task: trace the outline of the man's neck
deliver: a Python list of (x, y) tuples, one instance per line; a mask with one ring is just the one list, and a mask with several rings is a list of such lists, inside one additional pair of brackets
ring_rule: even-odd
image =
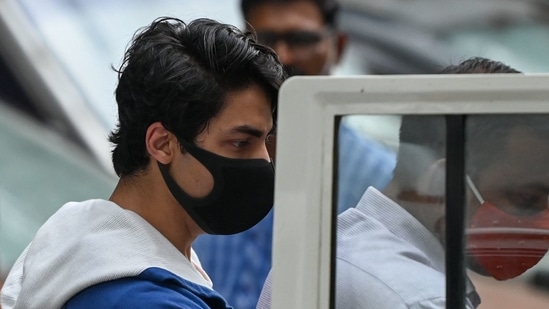
[(151, 175), (138, 175), (140, 176), (122, 177), (112, 194), (109, 200), (117, 204), (122, 208), (135, 212), (155, 228), (179, 250), (184, 255), (190, 260), (191, 258), (191, 244), (201, 231), (190, 217), (185, 211), (175, 200), (167, 189), (162, 180), (156, 182)]

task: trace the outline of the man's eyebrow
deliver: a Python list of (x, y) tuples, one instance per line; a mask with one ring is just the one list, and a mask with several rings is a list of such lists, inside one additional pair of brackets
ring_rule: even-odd
[(263, 136), (265, 132), (261, 130), (251, 126), (247, 125), (240, 125), (242, 126), (238, 126), (230, 130), (229, 133), (242, 133), (251, 135), (258, 138)]
[(534, 182), (529, 182), (517, 185), (512, 188), (516, 188), (521, 189), (521, 188), (538, 190), (542, 192), (549, 193), (549, 185), (546, 183), (539, 181), (532, 181)]

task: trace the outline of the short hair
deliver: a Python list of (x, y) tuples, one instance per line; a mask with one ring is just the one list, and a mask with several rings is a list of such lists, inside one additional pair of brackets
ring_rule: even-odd
[[(446, 157), (446, 124), (443, 116), (429, 115), (404, 115), (400, 126), (399, 147), (394, 175), (401, 185), (407, 189), (416, 185), (417, 178), (435, 161)], [(479, 150), (484, 149), (475, 147), (478, 143), (485, 140), (482, 134), (486, 134), (487, 130), (495, 130), (501, 123), (491, 115), (486, 115), (468, 117), (467, 126), (468, 140), (472, 142), (466, 145), (469, 152), (468, 157), (474, 162), (474, 166), (479, 166), (480, 161), (485, 162), (487, 155), (476, 160)], [(457, 65), (451, 65), (441, 70), (439, 74), (464, 74), (487, 73), (522, 73), (498, 61), (480, 57), (474, 57), (464, 61)], [(515, 126), (513, 115), (509, 115), (506, 119)], [(487, 122), (493, 123), (485, 130), (479, 130)], [(502, 141), (505, 136), (494, 141)]]
[(180, 142), (194, 142), (195, 137), (204, 130), (209, 122), (223, 107), (227, 94), (254, 85), (260, 85), (270, 97), (274, 119), (279, 87), (286, 77), (283, 68), (274, 52), (269, 48), (255, 42), (253, 33), (244, 33), (234, 26), (220, 23), (210, 19), (197, 19), (187, 24), (178, 18), (162, 17), (154, 20), (149, 26), (137, 30), (125, 54), (123, 62), (118, 71), (118, 83), (115, 93), (118, 106), (118, 124), (109, 137), (109, 141), (113, 143), (112, 159), (115, 172), (120, 176), (133, 175), (145, 169), (149, 162), (149, 155), (146, 150), (145, 137), (148, 127), (155, 122), (159, 122), (176, 136)]
[(468, 74), (491, 73), (521, 73), (521, 72), (501, 62), (481, 57), (473, 57), (464, 61), (457, 65), (450, 65), (446, 67), (439, 72), (441, 74)]
[(250, 12), (253, 8), (260, 6), (264, 4), (289, 4), (299, 2), (310, 2), (316, 5), (320, 10), (322, 14), (325, 24), (336, 29), (337, 25), (337, 20), (340, 7), (337, 0), (241, 0), (241, 11), (243, 15), (245, 20), (248, 21)]

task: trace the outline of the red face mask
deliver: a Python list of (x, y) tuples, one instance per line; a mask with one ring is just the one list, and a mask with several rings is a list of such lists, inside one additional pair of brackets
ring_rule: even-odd
[(468, 256), (474, 258), (479, 265), (494, 278), (498, 280), (506, 280), (516, 277), (537, 264), (549, 249), (549, 210), (544, 210), (532, 216), (517, 216), (505, 212), (483, 199), (468, 176), (467, 182), (481, 204), (470, 220), (466, 233), (467, 241), (466, 248)]

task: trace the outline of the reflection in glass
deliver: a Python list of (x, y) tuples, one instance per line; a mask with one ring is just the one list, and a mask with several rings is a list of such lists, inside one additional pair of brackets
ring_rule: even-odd
[[(338, 213), (356, 205), (367, 188), (372, 186), (382, 190), (392, 178), (396, 158), (394, 136), (398, 131), (399, 116), (349, 116), (343, 118), (338, 129), (338, 156), (339, 160), (338, 169)], [(385, 128), (384, 132), (378, 129)]]
[[(444, 225), (445, 125), (443, 116), (403, 116), (402, 121), (397, 157), (392, 180), (384, 187), (369, 187), (356, 207), (349, 209), (338, 216), (336, 279), (337, 287), (335, 296), (337, 308), (410, 308), (414, 307), (437, 308), (445, 308), (445, 288)], [(383, 175), (369, 174), (370, 178)], [(340, 160), (339, 165), (348, 163)], [(337, 187), (341, 187), (340, 179)], [(399, 131), (398, 125), (394, 130)]]
[[(485, 289), (497, 288), (503, 291), (496, 295), (515, 295), (514, 299), (506, 300), (506, 307), (513, 301), (517, 306), (532, 308), (528, 303), (519, 303), (517, 299), (524, 299), (529, 292), (518, 293), (513, 291), (503, 292), (511, 284), (519, 287), (537, 272), (548, 267), (548, 263), (543, 260), (549, 248), (549, 212), (548, 208), (549, 186), (549, 116), (543, 115), (479, 115), (467, 117), (467, 159), (466, 163), (467, 171), (466, 181), (469, 191), (467, 207), (466, 238), (466, 250), (468, 267), (474, 272), (475, 284)], [(486, 308), (497, 308), (503, 305), (498, 297), (485, 297), (480, 293)], [(549, 296), (545, 296), (544, 306), (549, 306)]]
[[(445, 246), (446, 234), (460, 232), (446, 230), (445, 193), (446, 166), (455, 163), (446, 161), (446, 124), (443, 116), (415, 116), (407, 115), (402, 117), (398, 147), (388, 147), (397, 153), (392, 179), (385, 186), (369, 187), (356, 206), (348, 208), (338, 216), (335, 305), (340, 308), (446, 308)], [(530, 278), (549, 269), (549, 259), (546, 254), (549, 247), (549, 161), (549, 115), (475, 115), (466, 117), (465, 170), (466, 188), (465, 249), (467, 270), (465, 303), (467, 308), (543, 308), (549, 306), (549, 293), (532, 289)], [(341, 170), (336, 180), (339, 195), (344, 191), (342, 175)], [(382, 145), (386, 144), (364, 130), (365, 137)], [(340, 169), (350, 162), (342, 160), (340, 147), (339, 165)], [(369, 177), (384, 176), (370, 172)], [(368, 122), (368, 116), (363, 116), (361, 120)]]

